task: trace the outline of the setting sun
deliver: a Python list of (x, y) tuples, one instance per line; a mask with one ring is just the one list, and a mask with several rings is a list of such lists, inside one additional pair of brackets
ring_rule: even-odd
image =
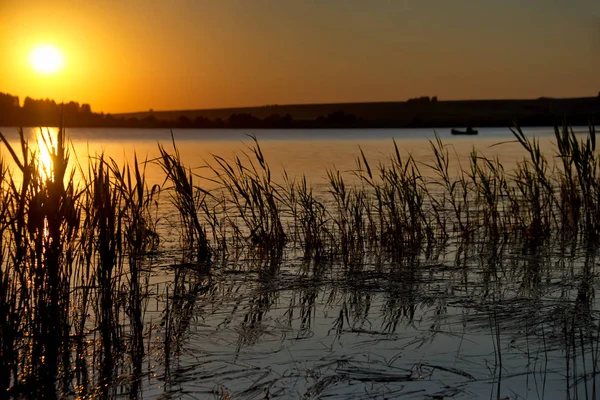
[(59, 49), (50, 45), (41, 45), (34, 48), (30, 54), (30, 62), (35, 71), (41, 74), (48, 75), (56, 73), (62, 69), (64, 62), (63, 56)]

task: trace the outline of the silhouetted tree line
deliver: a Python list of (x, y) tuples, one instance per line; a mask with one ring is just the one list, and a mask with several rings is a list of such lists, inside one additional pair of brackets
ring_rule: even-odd
[(25, 98), (21, 107), (19, 97), (4, 93), (0, 93), (0, 126), (57, 126), (60, 122), (62, 118), (72, 126), (84, 126), (101, 123), (105, 120), (107, 116), (100, 114), (93, 113), (89, 104), (81, 104), (72, 101), (68, 103), (58, 104), (53, 100), (49, 99), (33, 99), (29, 97)]
[(29, 97), (25, 98), (21, 107), (19, 97), (4, 93), (0, 93), (0, 126), (58, 126), (62, 121), (65, 127), (117, 127), (140, 128), (197, 128), (264, 129), (307, 128), (314, 127), (328, 128), (333, 127), (354, 127), (361, 122), (356, 116), (339, 111), (325, 116), (321, 116), (314, 120), (294, 120), (290, 114), (283, 115), (275, 114), (262, 119), (247, 113), (235, 113), (225, 120), (218, 118), (213, 120), (202, 117), (191, 119), (185, 116), (181, 116), (174, 120), (160, 120), (154, 117), (153, 113), (141, 119), (132, 117), (124, 118), (102, 113), (93, 113), (90, 104), (81, 104), (74, 102), (60, 104), (50, 99), (33, 99)]
[(414, 104), (420, 104), (437, 103), (438, 100), (436, 95), (432, 97), (426, 96), (421, 96), (423, 97), (413, 98), (407, 100), (407, 103)]
[[(211, 119), (201, 116), (190, 118), (183, 115), (173, 120), (157, 118), (152, 110), (142, 118), (117, 116), (109, 114), (93, 112), (90, 105), (73, 102), (58, 104), (52, 99), (33, 99), (27, 96), (21, 105), (18, 97), (0, 92), (0, 126), (57, 126), (62, 123), (65, 127), (97, 127), (211, 129), (283, 129), (292, 128), (307, 129), (320, 128), (324, 129), (339, 128), (398, 128), (419, 127), (504, 126), (511, 125), (516, 118), (524, 126), (561, 124), (566, 116), (571, 124), (587, 124), (590, 118), (600, 119), (600, 97), (572, 99), (560, 99), (542, 98), (535, 100), (495, 100), (439, 102), (436, 96), (432, 97), (425, 96), (383, 106), (387, 107), (383, 113), (379, 108), (368, 119), (340, 109), (312, 119), (295, 119), (288, 113), (283, 115), (275, 114), (260, 119), (250, 113), (234, 113), (225, 119), (219, 118)], [(372, 112), (375, 106), (367, 104), (360, 113), (369, 115), (363, 110), (370, 106)]]

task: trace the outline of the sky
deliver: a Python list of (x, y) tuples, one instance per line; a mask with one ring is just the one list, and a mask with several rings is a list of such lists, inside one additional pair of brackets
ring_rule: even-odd
[[(256, 106), (275, 104), (399, 101), (421, 96), (436, 96), (441, 100), (596, 96), (600, 90), (600, 0), (178, 0), (0, 0), (0, 92), (32, 97), (89, 103), (94, 111), (117, 112)], [(64, 53), (64, 69), (53, 75), (42, 75), (32, 70), (28, 54), (38, 44), (52, 44)]]

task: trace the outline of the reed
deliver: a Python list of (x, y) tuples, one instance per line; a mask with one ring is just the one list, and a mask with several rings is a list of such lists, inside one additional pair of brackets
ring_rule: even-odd
[[(25, 321), (24, 327), (31, 340), (27, 350), (15, 357), (49, 360), (47, 363), (36, 364), (24, 375), (27, 380), (36, 377), (45, 393), (53, 386), (61, 370), (63, 378), (63, 391), (68, 389), (70, 365), (68, 342), (70, 331), (69, 321), (70, 302), (69, 289), (73, 266), (73, 256), (79, 224), (79, 216), (73, 201), (74, 190), (73, 175), (66, 176), (69, 154), (64, 142), (64, 130), (59, 130), (55, 143), (42, 133), (45, 149), (51, 158), (54, 166), (51, 172), (44, 175), (36, 165), (38, 161), (36, 152), (30, 150), (21, 129), (21, 157), (19, 157), (4, 136), (0, 134), (2, 140), (22, 174), (21, 188), (10, 178), (6, 188), (11, 199), (5, 204), (12, 238), (3, 251), (10, 252), (11, 263), (16, 275), (16, 281), (5, 281), (5, 286), (13, 286), (13, 301), (20, 305), (12, 311)], [(8, 265), (4, 272), (10, 274)], [(9, 321), (14, 315), (7, 315)]]
[(426, 213), (426, 206), (425, 201), (427, 192), (424, 186), (424, 181), (418, 166), (413, 157), (409, 155), (405, 161), (401, 155), (397, 144), (394, 140), (394, 155), (390, 160), (390, 166), (380, 165), (379, 171), (382, 188), (384, 211), (384, 219), (387, 225), (382, 237), (382, 244), (393, 252), (401, 253), (406, 250), (411, 251), (420, 247), (424, 238), (431, 238), (431, 229)]
[(284, 229), (281, 210), (283, 199), (280, 193), (282, 186), (273, 182), (270, 168), (255, 137), (250, 136), (255, 145), (248, 148), (249, 153), (243, 153), (243, 160), (238, 156), (231, 162), (217, 155), (212, 156), (215, 163), (209, 166), (221, 185), (221, 192), (226, 198), (231, 207), (227, 209), (225, 217), (232, 228), (235, 235), (249, 246), (252, 253), (257, 254), (259, 258), (269, 260), (272, 265), (278, 264), (281, 260), (287, 239)]
[(206, 201), (206, 197), (210, 193), (194, 185), (194, 175), (191, 170), (186, 169), (182, 163), (180, 155), (173, 137), (173, 154), (170, 154), (162, 145), (158, 145), (161, 156), (157, 161), (162, 168), (168, 180), (172, 185), (171, 197), (173, 205), (178, 210), (184, 235), (183, 243), (188, 249), (185, 262), (194, 262), (204, 268), (209, 268), (212, 254), (207, 236), (204, 228), (200, 221), (198, 214), (203, 205)]
[[(385, 330), (393, 331), (402, 319), (415, 317), (414, 297), (423, 260), (429, 260), (450, 242), (459, 246), (478, 246), (487, 285), (504, 265), (499, 255), (505, 242), (522, 240), (536, 250), (555, 240), (578, 237), (595, 245), (600, 234), (600, 159), (596, 152), (595, 131), (591, 124), (588, 137), (580, 138), (566, 126), (555, 130), (557, 165), (550, 162), (537, 140), (529, 137), (517, 126), (512, 132), (527, 154), (514, 170), (506, 171), (500, 160), (487, 158), (473, 150), (467, 166), (453, 169), (451, 152), (438, 136), (430, 142), (433, 158), (425, 165), (402, 153), (396, 141), (391, 158), (372, 167), (361, 149), (354, 175), (360, 183), (351, 185), (343, 171), (328, 170), (328, 193), (316, 193), (304, 176), (295, 181), (284, 175), (283, 184), (278, 184), (255, 136), (247, 150), (230, 161), (216, 154), (207, 166), (218, 188), (210, 192), (197, 183), (203, 178), (184, 164), (175, 142), (171, 151), (159, 144), (159, 159), (120, 165), (103, 154), (74, 166), (63, 128), (54, 139), (42, 135), (42, 145), (53, 161), (50, 171), (42, 170), (38, 152), (20, 129), (18, 148), (0, 133), (0, 138), (12, 161), (12, 170), (0, 158), (0, 386), (0, 390), (16, 397), (28, 396), (28, 386), (35, 384), (47, 399), (74, 395), (110, 397), (117, 394), (118, 377), (129, 376), (126, 391), (134, 398), (141, 392), (144, 361), (150, 358), (150, 336), (161, 333), (165, 363), (177, 361), (199, 299), (213, 292), (212, 274), (227, 271), (229, 257), (248, 265), (243, 252), (257, 261), (262, 284), (243, 326), (254, 332), (262, 329), (261, 319), (276, 298), (268, 289), (289, 252), (315, 264), (311, 284), (318, 284), (335, 263), (343, 265), (343, 286), (351, 288), (359, 287), (368, 271), (388, 280), (386, 306), (391, 310), (384, 320)], [(183, 259), (171, 266), (161, 328), (149, 325), (145, 315), (153, 295), (149, 278), (155, 267), (154, 255), (161, 252), (158, 221), (164, 206), (160, 194), (166, 192), (177, 213)], [(583, 318), (564, 320), (564, 339), (571, 356), (566, 359), (570, 374), (574, 365), (588, 366), (589, 352), (583, 348), (591, 342), (594, 375), (598, 358), (597, 331), (583, 324)], [(370, 301), (357, 292), (345, 300), (334, 330), (341, 334), (348, 326), (365, 320)], [(302, 329), (309, 329), (316, 292), (308, 289), (302, 298)], [(145, 167), (152, 162), (161, 167), (166, 181), (163, 187), (147, 185)], [(580, 284), (579, 308), (591, 309), (592, 288), (582, 283), (594, 277), (590, 270)], [(523, 285), (539, 286), (539, 266), (523, 266)], [(499, 317), (494, 313), (494, 336), (500, 352)], [(377, 255), (378, 267), (368, 265), (372, 255)], [(487, 251), (480, 243), (489, 243), (495, 249)], [(352, 322), (349, 313), (359, 318)]]
[(115, 334), (118, 324), (119, 309), (115, 307), (115, 297), (118, 287), (118, 280), (123, 268), (120, 256), (122, 243), (121, 226), (122, 221), (119, 208), (121, 200), (120, 194), (111, 184), (110, 175), (102, 156), (100, 158), (95, 169), (92, 183), (93, 187), (93, 218), (91, 227), (97, 236), (97, 240), (95, 252), (98, 256), (95, 274), (100, 297), (98, 306), (95, 311), (102, 339), (101, 354), (101, 369), (99, 382), (102, 389), (101, 396), (108, 396), (110, 385), (115, 376), (114, 365), (115, 361), (113, 347), (119, 347), (119, 339)]
[[(131, 333), (131, 345), (129, 351), (134, 369), (132, 373), (133, 377), (141, 376), (141, 366), (144, 355), (143, 330), (143, 316), (145, 312), (145, 305), (149, 296), (148, 289), (149, 270), (144, 271), (144, 257), (148, 251), (156, 250), (159, 244), (159, 239), (156, 230), (156, 219), (153, 219), (152, 209), (158, 204), (157, 198), (160, 192), (158, 184), (148, 189), (145, 178), (145, 168), (147, 164), (147, 160), (143, 162), (144, 169), (141, 170), (138, 162), (137, 155), (134, 155), (133, 174), (132, 178), (131, 168), (127, 165), (119, 170), (113, 161), (111, 170), (116, 186), (116, 190), (123, 198), (123, 206), (120, 214), (123, 221), (125, 249), (128, 263), (128, 279), (127, 286), (129, 291), (127, 313), (130, 319)], [(134, 379), (130, 393), (137, 393), (139, 389), (139, 379)]]
[(328, 171), (329, 185), (329, 190), (334, 200), (335, 207), (332, 219), (338, 230), (339, 250), (344, 265), (353, 266), (357, 266), (361, 264), (364, 252), (364, 237), (363, 216), (365, 196), (364, 192), (357, 188), (347, 188), (344, 180), (339, 171)]
[(303, 245), (304, 254), (305, 260), (314, 259), (318, 265), (322, 259), (327, 256), (328, 244), (331, 243), (331, 233), (328, 227), (329, 218), (326, 211), (326, 206), (315, 197), (313, 190), (307, 182), (305, 175), (301, 179), (298, 183), (290, 185), (289, 193), (295, 193), (295, 195), (289, 196), (293, 216), (297, 219), (300, 232), (299, 239)]
[(452, 176), (450, 172), (450, 153), (447, 146), (445, 145), (436, 133), (434, 141), (430, 141), (430, 146), (432, 150), (434, 157), (433, 163), (426, 164), (434, 173), (436, 178), (432, 183), (433, 186), (438, 186), (442, 189), (441, 199), (434, 187), (430, 191), (430, 197), (436, 213), (438, 217), (438, 224), (444, 237), (448, 237), (445, 220), (443, 217), (447, 212), (449, 203), (452, 216), (445, 216), (451, 220), (453, 225), (451, 234), (458, 234), (466, 238), (470, 237), (471, 229), (469, 222), (469, 205), (467, 201), (469, 191), (467, 183), (465, 181), (463, 169), (459, 169), (460, 176), (456, 177)]

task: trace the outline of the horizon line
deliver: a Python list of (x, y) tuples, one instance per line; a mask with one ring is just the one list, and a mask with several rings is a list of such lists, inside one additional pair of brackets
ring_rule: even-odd
[[(235, 106), (208, 108), (201, 108), (161, 109), (157, 110), (152, 108), (145, 110), (104, 113), (113, 115), (134, 114), (147, 113), (180, 112), (203, 111), (231, 110), (240, 109), (250, 109), (276, 107), (305, 106), (352, 105), (359, 104), (387, 104), (406, 103), (411, 100), (416, 100), (427, 97), (431, 99), (438, 96), (421, 96), (407, 99), (408, 100), (384, 101), (361, 101), (339, 102), (309, 103), (285, 103), (281, 104), (277, 103), (249, 106)], [(535, 101), (547, 99), (548, 100), (564, 100), (587, 99), (591, 99), (600, 97), (600, 92), (598, 96), (584, 96), (562, 97), (541, 96), (536, 98), (490, 98), (468, 99), (451, 99), (443, 100), (437, 99), (438, 103), (458, 102), (515, 101)]]

